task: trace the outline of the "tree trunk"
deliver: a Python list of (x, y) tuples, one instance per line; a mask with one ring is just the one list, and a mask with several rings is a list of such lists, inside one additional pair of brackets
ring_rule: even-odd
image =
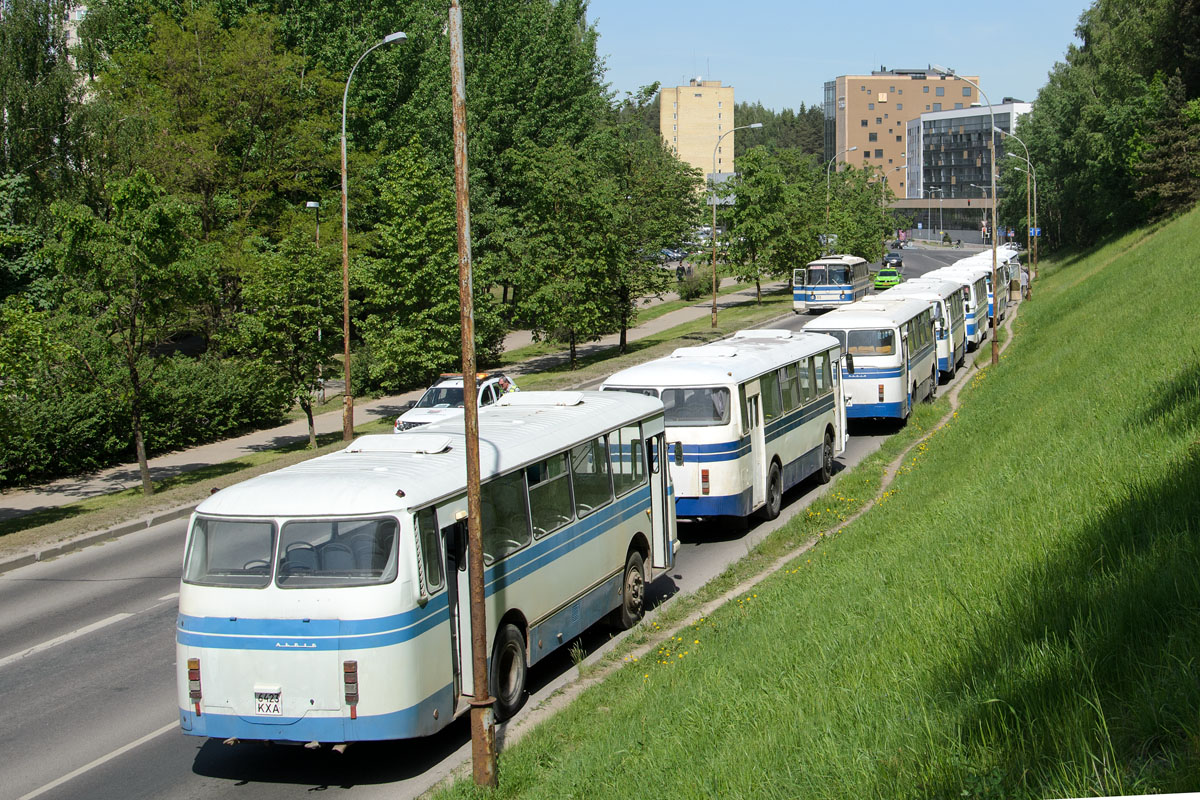
[(576, 369), (577, 365), (577, 353), (575, 332), (572, 329), (569, 340), (570, 346), (570, 365), (572, 370)]
[(154, 489), (149, 470), (142, 428), (142, 416), (140, 388), (135, 385), (133, 391), (131, 414), (131, 420), (133, 428), (136, 456), (141, 476), (144, 496), (148, 497), (153, 494)]
[(755, 282), (756, 290), (757, 304), (760, 305), (762, 304), (762, 295), (761, 290), (760, 279), (756, 276)]
[(306, 415), (308, 425), (309, 441), (309, 448), (316, 450), (317, 444), (311, 399), (306, 394), (301, 396), (299, 400), (302, 409)]

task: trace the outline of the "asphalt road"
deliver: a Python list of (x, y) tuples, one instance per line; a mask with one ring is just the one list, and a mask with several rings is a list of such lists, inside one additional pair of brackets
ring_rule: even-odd
[[(464, 718), (427, 740), (356, 744), (345, 753), (249, 743), (229, 746), (180, 734), (174, 695), (174, 620), (186, 519), (151, 528), (96, 547), (0, 575), (0, 704), (0, 799), (87, 798), (94, 800), (146, 798), (297, 798), (316, 791), (351, 793), (354, 799), (412, 797), (426, 790), (469, 756), (469, 730)], [(774, 522), (744, 527), (726, 522), (682, 522), (677, 568), (648, 587), (648, 598), (655, 606), (678, 592), (693, 592), (800, 509), (821, 489), (811, 480), (786, 494), (783, 514)], [(875, 450), (894, 427), (853, 425), (850, 446), (838, 460), (838, 469), (848, 469)], [(566, 647), (531, 671), (531, 709), (573, 665)], [(906, 250), (905, 276), (912, 277), (962, 258), (962, 251)], [(581, 639), (591, 652), (610, 638), (599, 625)], [(795, 315), (772, 325), (797, 329), (811, 318)]]

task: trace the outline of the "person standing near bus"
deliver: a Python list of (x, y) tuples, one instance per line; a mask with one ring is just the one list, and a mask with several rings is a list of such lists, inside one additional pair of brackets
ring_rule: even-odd
[(1027, 266), (1022, 265), (1019, 275), (1020, 289), (1021, 298), (1024, 300), (1029, 298), (1029, 278), (1030, 278)]

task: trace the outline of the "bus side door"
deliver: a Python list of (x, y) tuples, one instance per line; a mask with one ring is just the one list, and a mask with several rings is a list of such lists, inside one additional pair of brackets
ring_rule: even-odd
[(456, 704), (463, 695), (474, 696), (472, 663), (470, 609), (470, 591), (467, 558), (468, 535), (466, 511), (467, 501), (464, 495), (437, 508), (437, 518), (441, 527), (441, 537), (446, 550), (446, 568), (447, 596), (450, 628), (450, 646)]
[(765, 443), (765, 430), (763, 419), (760, 382), (756, 379), (748, 382), (741, 387), (743, 422), (742, 420), (743, 435), (749, 434), (751, 447), (750, 458), (751, 462), (752, 510), (761, 507), (766, 501), (767, 459), (767, 449)]
[(670, 469), (666, 466), (668, 455), (666, 451), (665, 430), (662, 417), (643, 422), (642, 433), (645, 444), (651, 494), (651, 568), (656, 569), (666, 569), (674, 565), (676, 534), (674, 500), (670, 494)]

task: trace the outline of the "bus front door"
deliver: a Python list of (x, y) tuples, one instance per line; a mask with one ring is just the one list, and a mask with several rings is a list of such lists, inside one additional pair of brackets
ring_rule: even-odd
[(651, 493), (651, 568), (656, 569), (666, 569), (674, 566), (675, 544), (675, 517), (674, 502), (670, 492), (670, 472), (666, 465), (667, 456), (665, 434), (662, 430), (654, 432), (646, 430), (644, 434), (646, 443)]
[(751, 442), (752, 498), (752, 510), (761, 507), (766, 501), (767, 459), (765, 443), (765, 431), (763, 423), (761, 397), (757, 381), (746, 385), (746, 401), (745, 405), (746, 423)]
[[(458, 520), (452, 508), (439, 509), (439, 519), (446, 518), (454, 521), (442, 528), (441, 532), (446, 551), (446, 567), (447, 597), (450, 633), (450, 658), (453, 674), (456, 705), (461, 706), (464, 695), (470, 696), (474, 694), (472, 665), (470, 611), (470, 592), (467, 561), (468, 528), (465, 511)], [(465, 507), (466, 499), (462, 498), (457, 502)]]

